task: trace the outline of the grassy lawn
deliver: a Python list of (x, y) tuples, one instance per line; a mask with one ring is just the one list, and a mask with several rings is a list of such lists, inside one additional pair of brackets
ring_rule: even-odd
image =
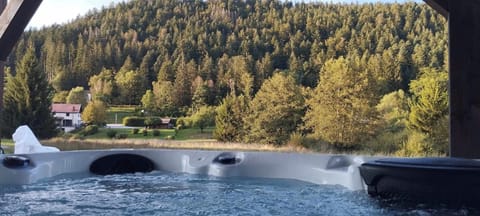
[(5, 153), (13, 153), (14, 151), (14, 144), (12, 139), (1, 139), (1, 147), (4, 149)]
[(13, 146), (14, 144), (12, 139), (1, 139), (1, 145), (4, 146)]
[(174, 136), (176, 132), (172, 129), (160, 129), (160, 136), (153, 136), (153, 130), (147, 130), (148, 132), (146, 137), (143, 133), (142, 134), (143, 128), (138, 128), (140, 129), (138, 133), (137, 134), (133, 134), (133, 129), (118, 129), (100, 128), (98, 133), (94, 134), (95, 135), (86, 136), (85, 139), (110, 139), (107, 135), (107, 131), (112, 130), (116, 131), (118, 135), (119, 134), (127, 134), (129, 140), (130, 139), (165, 139), (169, 136)]
[(199, 128), (192, 128), (180, 130), (175, 136), (175, 129), (156, 129), (160, 131), (160, 136), (153, 136), (153, 129), (146, 130), (148, 131), (146, 136), (141, 132), (145, 129), (141, 128), (137, 128), (140, 130), (137, 134), (133, 134), (133, 129), (120, 129), (116, 128), (114, 129), (104, 128), (100, 128), (98, 133), (91, 135), (85, 137), (85, 139), (110, 139), (107, 134), (108, 130), (113, 130), (117, 132), (117, 134), (127, 134), (127, 139), (169, 139), (166, 137), (175, 137), (174, 140), (184, 141), (187, 140), (209, 140), (213, 139), (212, 135), (214, 128), (205, 128), (202, 134)]
[[(98, 128), (98, 132), (92, 135), (82, 136), (82, 131), (79, 131), (48, 140), (42, 140), (42, 144), (59, 148), (63, 151), (70, 150), (102, 149), (119, 148), (161, 148), (204, 149), (248, 149), (252, 150), (258, 146), (247, 145), (249, 146), (228, 143), (228, 144), (221, 144), (213, 138), (214, 127), (206, 128), (202, 131), (198, 128), (189, 128), (176, 131), (175, 129), (148, 129), (145, 136), (143, 127), (133, 128), (108, 128)], [(107, 135), (112, 130), (116, 132), (116, 138), (111, 138)], [(118, 138), (119, 134), (126, 135), (126, 138)], [(154, 136), (154, 131), (159, 131), (160, 135)], [(112, 111), (126, 112), (124, 110), (117, 110)], [(134, 129), (139, 130), (134, 135)]]
[(204, 129), (202, 134), (198, 128), (192, 128), (179, 130), (174, 140), (165, 139), (168, 135), (173, 136), (176, 132), (171, 129), (164, 129), (160, 130), (160, 136), (155, 136), (149, 131), (148, 136), (143, 136), (143, 134), (132, 134), (132, 129), (120, 129), (116, 128), (110, 130), (114, 130), (118, 133), (128, 134), (127, 139), (112, 139), (108, 137), (106, 133), (109, 128), (101, 128), (95, 135), (87, 136), (81, 139), (60, 137), (48, 140), (43, 140), (42, 144), (56, 147), (63, 151), (76, 150), (101, 149), (134, 148), (134, 149), (149, 148), (178, 149), (210, 150), (239, 151), (269, 151), (292, 152), (308, 152), (305, 148), (294, 147), (287, 145), (281, 147), (267, 144), (243, 143), (220, 142), (212, 138), (213, 127)]
[(118, 124), (122, 124), (122, 122), (123, 118), (127, 116), (131, 116), (135, 114), (135, 110), (136, 106), (112, 106), (107, 109), (107, 123), (109, 124), (113, 124), (117, 123)]
[(214, 128), (212, 127), (213, 128), (208, 128), (204, 129), (203, 133), (200, 132), (200, 129), (196, 128), (192, 128), (180, 130), (175, 138), (175, 140), (200, 140), (213, 139), (213, 136), (212, 136)]
[(107, 135), (108, 130), (113, 130), (117, 132), (117, 134), (127, 134), (127, 139), (167, 139), (168, 136), (175, 137), (176, 140), (204, 140), (213, 139), (212, 135), (214, 128), (205, 128), (202, 134), (199, 128), (192, 128), (180, 130), (178, 132), (175, 136), (175, 129), (156, 129), (160, 131), (160, 136), (153, 136), (153, 129), (148, 129), (147, 132), (148, 132), (146, 136), (142, 133), (143, 128), (138, 128), (139, 130), (138, 134), (133, 134), (133, 129), (120, 129), (116, 128), (114, 129), (104, 128), (100, 128), (98, 133), (91, 135), (85, 137), (85, 139), (111, 139)]
[[(212, 134), (215, 127), (205, 128), (202, 134), (199, 128), (192, 128), (180, 130), (176, 135), (174, 140), (168, 140), (167, 137), (175, 135), (175, 130), (171, 129), (160, 129), (160, 136), (153, 136), (151, 129), (146, 137), (142, 133), (132, 134), (133, 129), (121, 129), (117, 128), (113, 129), (118, 133), (127, 134), (127, 139), (112, 139), (107, 136), (107, 132), (110, 128), (100, 128), (98, 133), (80, 139), (59, 137), (48, 140), (41, 140), (42, 145), (58, 147), (62, 151), (97, 149), (130, 148), (156, 148), (179, 149), (213, 150), (260, 151), (300, 152), (308, 152), (307, 149), (288, 146), (279, 147), (277, 146), (262, 144), (225, 143), (214, 140)], [(7, 154), (12, 154), (14, 151), (14, 142), (10, 139), (2, 139), (2, 146)], [(144, 128), (139, 128), (140, 132)]]

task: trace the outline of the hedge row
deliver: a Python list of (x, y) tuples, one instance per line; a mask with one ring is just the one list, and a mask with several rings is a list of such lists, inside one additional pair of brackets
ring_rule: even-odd
[(124, 126), (141, 127), (145, 126), (145, 119), (144, 117), (131, 116), (123, 118), (123, 124)]
[(125, 126), (138, 127), (142, 127), (146, 126), (149, 127), (153, 127), (153, 128), (161, 126), (162, 122), (161, 118), (159, 117), (144, 117), (132, 116), (128, 116), (130, 117), (125, 117), (123, 120), (123, 125)]

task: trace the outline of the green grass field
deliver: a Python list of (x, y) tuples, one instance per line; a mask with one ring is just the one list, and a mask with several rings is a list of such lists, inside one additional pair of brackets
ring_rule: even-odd
[(14, 144), (12, 139), (1, 139), (1, 147), (4, 149), (5, 153), (9, 154), (14, 152)]
[(136, 134), (133, 134), (133, 129), (118, 129), (100, 128), (98, 133), (97, 133), (93, 135), (86, 136), (85, 139), (110, 139), (107, 135), (107, 131), (112, 130), (116, 131), (118, 135), (119, 134), (127, 134), (129, 140), (130, 139), (165, 139), (169, 136), (174, 136), (176, 132), (172, 129), (161, 129), (160, 132), (160, 136), (153, 136), (153, 130), (147, 130), (147, 136), (144, 136), (142, 132), (143, 129), (139, 129), (141, 130)]
[(136, 106), (112, 106), (107, 109), (107, 124), (122, 124), (122, 121), (124, 117), (131, 116), (136, 114)]
[(187, 129), (179, 130), (175, 136), (175, 129), (160, 129), (160, 136), (154, 136), (152, 129), (147, 130), (147, 137), (142, 132), (144, 128), (139, 128), (139, 133), (133, 135), (133, 129), (118, 129), (100, 128), (98, 133), (83, 137), (86, 139), (112, 139), (107, 136), (107, 131), (112, 130), (116, 131), (118, 135), (119, 134), (127, 134), (127, 139), (167, 139), (167, 137), (174, 137), (174, 140), (207, 140), (212, 139), (213, 128), (206, 128), (202, 134), (199, 128), (191, 128)]
[(202, 140), (213, 139), (213, 136), (212, 136), (214, 128), (212, 127), (213, 128), (208, 128), (204, 129), (203, 133), (201, 133), (199, 128), (192, 128), (180, 130), (175, 138), (175, 140)]

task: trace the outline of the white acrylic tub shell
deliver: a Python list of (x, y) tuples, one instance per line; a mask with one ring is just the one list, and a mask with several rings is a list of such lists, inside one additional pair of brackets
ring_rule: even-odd
[[(319, 184), (341, 185), (352, 190), (365, 190), (365, 186), (361, 178), (358, 167), (364, 162), (375, 159), (371, 157), (344, 155), (314, 154), (263, 152), (235, 152), (213, 151), (185, 150), (145, 149), (114, 149), (106, 150), (70, 151), (26, 154), (20, 155), (29, 159), (31, 163), (27, 166), (19, 168), (9, 168), (0, 165), (0, 184), (27, 184), (64, 174), (89, 173), (90, 165), (96, 160), (105, 156), (120, 154), (132, 154), (142, 156), (152, 161), (156, 170), (162, 171), (209, 175), (221, 177), (232, 177), (236, 176), (272, 178), (294, 179)], [(223, 154), (234, 155), (240, 161), (234, 165), (215, 163), (214, 159)], [(1, 162), (8, 155), (0, 155)]]

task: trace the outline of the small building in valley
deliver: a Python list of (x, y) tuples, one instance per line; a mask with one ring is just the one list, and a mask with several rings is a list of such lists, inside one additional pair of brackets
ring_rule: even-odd
[(52, 104), (52, 108), (51, 109), (53, 114), (56, 121), (57, 127), (61, 129), (66, 132), (69, 132), (81, 126), (83, 122), (82, 122), (81, 118), (82, 106), (81, 104)]
[(175, 125), (176, 119), (172, 118), (161, 118), (161, 123), (160, 128), (167, 129), (173, 129)]

